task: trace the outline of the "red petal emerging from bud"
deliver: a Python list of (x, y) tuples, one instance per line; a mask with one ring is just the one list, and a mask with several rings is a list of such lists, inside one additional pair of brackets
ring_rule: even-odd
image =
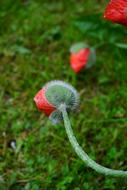
[(42, 111), (48, 116), (55, 110), (55, 107), (51, 104), (49, 103), (45, 96), (45, 89), (44, 88), (42, 89), (35, 95), (34, 100), (38, 109)]
[(104, 18), (108, 19), (106, 20), (112, 20), (110, 21), (125, 25), (127, 26), (127, 0), (111, 0), (107, 7), (105, 12), (104, 14)]
[(79, 50), (81, 51), (76, 52), (72, 52), (70, 56), (70, 63), (73, 70), (77, 73), (83, 69), (86, 65), (88, 61), (90, 54), (90, 49), (89, 48), (85, 48), (83, 49)]

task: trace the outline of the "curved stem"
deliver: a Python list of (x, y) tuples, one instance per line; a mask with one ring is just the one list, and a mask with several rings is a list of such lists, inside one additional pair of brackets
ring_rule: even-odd
[(62, 106), (61, 109), (63, 117), (65, 127), (66, 131), (67, 134), (70, 142), (75, 151), (80, 158), (84, 161), (86, 165), (90, 167), (99, 173), (104, 174), (108, 176), (121, 177), (127, 177), (127, 171), (117, 170), (115, 170), (104, 167), (97, 163), (88, 156), (80, 146), (77, 141), (75, 136), (74, 135), (73, 131), (71, 127), (70, 121), (66, 110), (65, 106)]

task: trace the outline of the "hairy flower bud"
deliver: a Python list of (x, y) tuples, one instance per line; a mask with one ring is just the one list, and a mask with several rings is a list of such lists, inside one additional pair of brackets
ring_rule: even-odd
[(55, 80), (48, 83), (38, 92), (34, 98), (34, 100), (38, 109), (44, 112), (55, 124), (60, 122), (62, 119), (62, 115), (60, 110), (60, 106), (63, 105), (64, 105), (68, 113), (69, 112), (76, 110), (78, 106), (79, 102), (79, 96), (76, 90), (70, 85), (64, 82)]
[(71, 47), (70, 52), (71, 53), (70, 56), (70, 63), (71, 67), (74, 71), (74, 72), (78, 73), (79, 72), (83, 69), (85, 68), (89, 68), (95, 63), (96, 59), (96, 57), (95, 50), (87, 45), (87, 44), (82, 43), (79, 43), (75, 44)]

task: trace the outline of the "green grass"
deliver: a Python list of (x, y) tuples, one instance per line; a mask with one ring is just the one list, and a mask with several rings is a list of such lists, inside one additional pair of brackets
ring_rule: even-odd
[[(81, 100), (80, 109), (76, 115), (70, 115), (74, 132), (79, 142), (89, 155), (94, 159), (100, 163), (111, 168), (127, 170), (127, 159), (126, 155), (127, 149), (127, 80), (127, 65), (126, 61), (127, 39), (127, 29), (121, 26), (104, 21), (102, 17), (107, 1), (87, 0), (82, 0), (78, 1), (70, 0), (51, 1), (47, 0), (30, 0), (20, 0), (16, 1), (12, 0), (2, 0), (0, 8), (0, 77), (0, 179), (0, 190), (103, 190), (127, 190), (127, 181), (103, 176), (98, 174), (86, 166), (77, 156), (74, 152), (68, 140), (63, 126), (53, 126), (44, 115), (38, 112), (33, 102), (33, 98), (36, 93), (46, 82), (56, 79), (63, 80), (73, 85), (81, 93)], [(84, 71), (77, 75), (74, 74), (69, 65), (69, 49), (72, 44), (80, 41), (84, 41), (97, 48), (97, 64), (89, 70)], [(16, 152), (10, 146), (10, 141), (16, 140)]]

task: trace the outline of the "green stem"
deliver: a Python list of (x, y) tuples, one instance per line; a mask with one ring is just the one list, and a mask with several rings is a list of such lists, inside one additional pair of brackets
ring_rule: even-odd
[(127, 177), (127, 171), (117, 170), (110, 169), (102, 166), (94, 161), (88, 156), (80, 146), (77, 141), (75, 136), (74, 135), (73, 131), (71, 127), (70, 121), (66, 110), (65, 106), (62, 106), (61, 109), (63, 117), (65, 127), (66, 131), (67, 134), (70, 142), (75, 151), (80, 158), (84, 161), (86, 165), (90, 167), (99, 173), (104, 174), (108, 176), (121, 177)]

